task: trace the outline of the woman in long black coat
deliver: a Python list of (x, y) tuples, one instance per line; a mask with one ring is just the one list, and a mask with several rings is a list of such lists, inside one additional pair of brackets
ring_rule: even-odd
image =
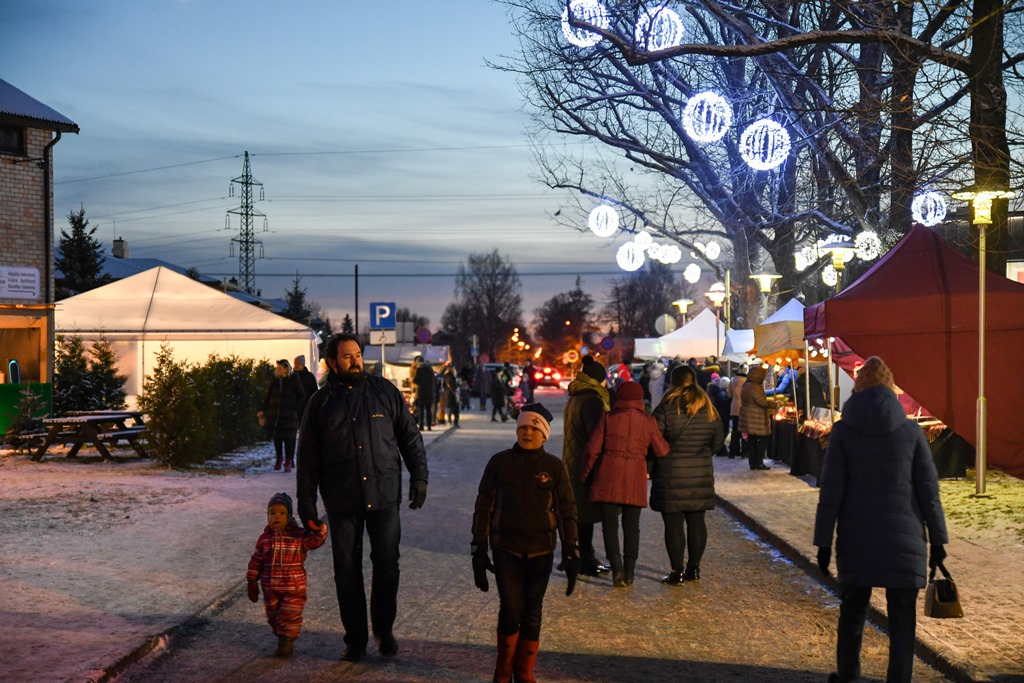
[(294, 464), (296, 434), (301, 417), (300, 412), (304, 404), (305, 394), (298, 377), (292, 374), (289, 362), (285, 359), (277, 360), (275, 368), (275, 376), (269, 387), (257, 416), (267, 431), (268, 435), (274, 442), (276, 457), (274, 469), (281, 470), (283, 460), (285, 472), (290, 472)]
[[(665, 530), (666, 549), (671, 563), (671, 571), (662, 581), (676, 587), (686, 580), (699, 580), (700, 564), (707, 542), (705, 511), (713, 509), (715, 501), (713, 456), (724, 444), (724, 430), (722, 422), (709, 397), (697, 384), (696, 374), (690, 366), (680, 365), (672, 372), (672, 388), (654, 411), (654, 417), (670, 448), (669, 456), (655, 460), (651, 468), (651, 509), (662, 513)], [(690, 555), (684, 565), (684, 554)]]

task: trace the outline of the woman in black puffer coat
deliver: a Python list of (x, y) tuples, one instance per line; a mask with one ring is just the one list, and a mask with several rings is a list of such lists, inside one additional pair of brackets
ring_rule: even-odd
[[(654, 417), (670, 448), (669, 456), (655, 460), (651, 470), (652, 486), (650, 504), (652, 509), (662, 513), (665, 529), (665, 542), (672, 570), (662, 581), (678, 587), (685, 580), (700, 579), (699, 565), (707, 543), (707, 531), (704, 516), (705, 511), (713, 509), (715, 500), (713, 456), (722, 446), (725, 437), (722, 422), (707, 394), (697, 386), (695, 371), (683, 364), (672, 371), (672, 388), (655, 410)], [(684, 550), (690, 556), (684, 567)]]
[(273, 440), (276, 454), (275, 469), (280, 471), (283, 459), (285, 472), (290, 472), (294, 464), (296, 435), (301, 417), (300, 412), (304, 402), (305, 394), (298, 377), (291, 373), (291, 366), (285, 358), (277, 361), (275, 368), (275, 376), (270, 385), (257, 416), (261, 419), (261, 423), (266, 429), (269, 437)]

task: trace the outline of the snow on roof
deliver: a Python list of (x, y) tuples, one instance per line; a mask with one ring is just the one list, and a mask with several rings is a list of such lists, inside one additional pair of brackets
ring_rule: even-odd
[(16, 123), (33, 127), (64, 132), (80, 133), (78, 125), (55, 110), (33, 98), (0, 78), (0, 122)]

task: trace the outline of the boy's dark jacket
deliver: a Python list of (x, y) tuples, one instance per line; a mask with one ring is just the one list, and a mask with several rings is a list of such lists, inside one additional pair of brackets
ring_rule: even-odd
[(541, 449), (524, 450), (517, 444), (510, 449), (494, 454), (486, 466), (480, 483), (473, 520), (473, 549), (485, 549), (489, 541), (491, 549), (507, 551), (520, 556), (537, 556), (553, 552), (559, 538), (564, 549), (577, 547), (576, 505), (568, 474), (561, 460)]

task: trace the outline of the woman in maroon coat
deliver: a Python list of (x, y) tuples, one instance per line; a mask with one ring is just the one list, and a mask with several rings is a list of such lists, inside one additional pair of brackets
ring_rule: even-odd
[[(584, 481), (590, 480), (590, 498), (600, 509), (604, 542), (612, 569), (613, 585), (620, 588), (632, 585), (639, 548), (639, 522), (641, 510), (647, 504), (647, 453), (663, 458), (669, 451), (669, 445), (660, 432), (654, 418), (646, 413), (642, 388), (637, 382), (629, 381), (620, 385), (611, 412), (603, 413), (587, 444), (584, 454), (582, 476)], [(618, 532), (618, 517), (622, 515), (624, 553), (620, 551)]]

